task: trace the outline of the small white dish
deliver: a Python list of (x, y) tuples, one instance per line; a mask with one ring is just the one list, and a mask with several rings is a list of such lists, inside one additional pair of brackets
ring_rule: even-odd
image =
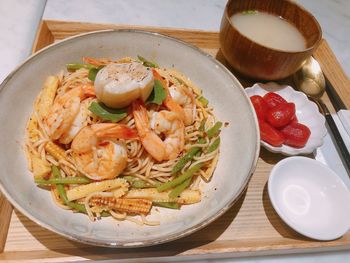
[(268, 192), (272, 205), (281, 218), (293, 229), (303, 235), (318, 240), (333, 240), (338, 238), (345, 234), (349, 229), (350, 225), (350, 193), (342, 180), (329, 168), (316, 160), (305, 157), (291, 157), (280, 161), (272, 170), (268, 182)]
[(308, 99), (304, 93), (295, 90), (291, 87), (287, 85), (280, 85), (274, 82), (270, 82), (265, 84), (259, 83), (254, 84), (253, 86), (245, 89), (245, 90), (249, 97), (256, 95), (264, 96), (267, 92), (274, 92), (280, 95), (288, 102), (293, 102), (296, 107), (296, 115), (299, 123), (308, 126), (311, 132), (310, 138), (305, 146), (301, 148), (295, 148), (287, 145), (283, 145), (279, 147), (275, 147), (261, 140), (261, 145), (268, 150), (275, 153), (281, 153), (288, 156), (303, 154), (309, 154), (322, 145), (324, 136), (327, 134), (327, 130), (325, 126), (325, 117), (320, 113), (316, 104)]

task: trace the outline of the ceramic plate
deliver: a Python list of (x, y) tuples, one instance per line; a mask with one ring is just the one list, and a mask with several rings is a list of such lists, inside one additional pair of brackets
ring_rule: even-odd
[(274, 166), (270, 174), (268, 182), (268, 191), (271, 202), (273, 206), (282, 219), (291, 227), (298, 232), (310, 238), (321, 240), (331, 240), (339, 238), (349, 230), (350, 226), (349, 222), (350, 212), (350, 193), (343, 181), (327, 166), (313, 159), (304, 157), (297, 156), (284, 159)]
[[(250, 101), (239, 82), (224, 66), (208, 55), (196, 48), (176, 39), (150, 32), (125, 30), (114, 31), (109, 30), (85, 34), (70, 38), (48, 47), (31, 57), (6, 78), (1, 85), (0, 100), (0, 121), (2, 125), (0, 133), (0, 182), (1, 190), (17, 209), (36, 223), (68, 238), (94, 245), (116, 247), (132, 247), (153, 245), (170, 241), (187, 235), (207, 225), (228, 210), (244, 189), (255, 167), (259, 151), (259, 137), (256, 118)], [(28, 171), (23, 148), (25, 125), (30, 115), (34, 101), (39, 92), (46, 77), (51, 74), (57, 74), (67, 63), (81, 61), (82, 56), (115, 58), (127, 56), (136, 57), (138, 54), (150, 59), (165, 67), (174, 67), (180, 70), (201, 88), (215, 110), (216, 115), (220, 120), (229, 124), (222, 132), (219, 162), (212, 180), (203, 186), (202, 201), (196, 205), (184, 206), (181, 210), (159, 209), (161, 213), (154, 211), (149, 219), (157, 219), (161, 221), (161, 226), (139, 226), (130, 222), (117, 222), (109, 217), (93, 223), (84, 215), (61, 209), (54, 204), (48, 191), (40, 189), (34, 184), (32, 174)]]
[(274, 92), (280, 95), (288, 102), (293, 102), (296, 107), (296, 115), (299, 123), (306, 125), (311, 130), (311, 134), (305, 146), (301, 148), (297, 148), (282, 144), (280, 147), (275, 147), (261, 140), (261, 145), (268, 150), (275, 153), (281, 153), (288, 156), (302, 154), (309, 154), (322, 145), (324, 136), (328, 133), (325, 124), (325, 117), (320, 113), (316, 104), (308, 99), (304, 93), (294, 90), (291, 86), (278, 84), (273, 82), (270, 82), (265, 84), (259, 83), (254, 84), (252, 87), (244, 89), (249, 97), (256, 95), (264, 96), (267, 92)]

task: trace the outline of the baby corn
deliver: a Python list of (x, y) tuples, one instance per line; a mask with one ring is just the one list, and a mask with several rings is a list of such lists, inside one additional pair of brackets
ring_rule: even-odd
[(32, 159), (33, 174), (36, 179), (39, 179), (44, 177), (48, 175), (51, 171), (51, 166), (45, 161), (33, 155), (31, 161)]
[(45, 150), (51, 155), (58, 161), (63, 160), (67, 160), (67, 156), (65, 152), (61, 147), (54, 143), (50, 141), (45, 144)]
[(67, 197), (69, 201), (77, 200), (77, 199), (85, 197), (94, 192), (98, 192), (103, 191), (116, 189), (118, 188), (123, 190), (124, 194), (127, 190), (129, 185), (126, 180), (125, 180), (121, 178), (116, 178), (118, 179), (113, 179), (95, 182), (89, 184), (78, 186), (67, 191)]
[(116, 210), (121, 212), (125, 212), (128, 214), (144, 214), (144, 215), (148, 214), (152, 206), (152, 202), (148, 200), (142, 199), (124, 199), (112, 197), (95, 196), (90, 199), (90, 205), (106, 208), (112, 210)]
[(46, 117), (49, 111), (49, 110), (53, 103), (55, 97), (59, 82), (58, 78), (55, 76), (49, 76), (45, 81), (43, 89), (36, 103), (36, 109), (39, 114), (42, 118)]
[(28, 137), (30, 140), (35, 142), (36, 141), (39, 139), (39, 135), (37, 127), (38, 127), (38, 122), (35, 116), (32, 116), (29, 121), (27, 125)]

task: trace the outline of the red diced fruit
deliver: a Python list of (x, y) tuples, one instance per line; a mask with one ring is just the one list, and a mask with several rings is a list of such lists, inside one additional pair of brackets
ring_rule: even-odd
[(278, 94), (273, 92), (268, 92), (270, 93), (265, 94), (263, 98), (269, 108), (273, 108), (281, 104), (286, 103), (288, 102), (282, 97)]
[(294, 147), (299, 148), (301, 148), (305, 146), (311, 134), (311, 133), (310, 129), (306, 126), (302, 124), (298, 123), (290, 123), (290, 124), (283, 128), (281, 131), (285, 138), (284, 144)]
[(277, 147), (282, 146), (282, 144), (297, 148), (301, 148), (305, 146), (311, 134), (310, 129), (305, 125), (298, 123), (298, 119), (296, 115), (295, 103), (289, 103), (282, 97), (276, 93), (272, 92), (269, 92), (262, 97), (257, 95), (250, 97), (258, 118), (259, 123), (261, 140), (262, 140), (271, 145)]
[(278, 105), (267, 112), (266, 117), (267, 122), (276, 128), (280, 128), (290, 123), (295, 114), (295, 104), (293, 103), (284, 103)]
[(298, 123), (298, 119), (296, 115), (295, 114), (290, 122), (291, 123)]
[(284, 137), (282, 133), (267, 123), (262, 120), (259, 120), (260, 134), (262, 140), (268, 143), (273, 146), (279, 147), (280, 146), (284, 143)]
[(253, 95), (255, 96), (250, 97), (250, 99), (253, 105), (258, 118), (264, 120), (267, 112), (268, 111), (268, 107), (266, 103), (262, 97), (258, 95)]

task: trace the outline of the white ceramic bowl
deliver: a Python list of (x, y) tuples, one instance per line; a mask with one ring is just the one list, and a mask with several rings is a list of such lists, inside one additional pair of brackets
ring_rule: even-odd
[[(44, 227), (71, 239), (95, 245), (115, 247), (132, 247), (153, 245), (170, 241), (187, 235), (207, 225), (229, 209), (245, 188), (255, 167), (259, 153), (259, 135), (257, 121), (251, 103), (237, 79), (221, 64), (210, 56), (196, 48), (176, 39), (149, 32), (124, 30), (116, 31), (108, 30), (78, 36), (62, 41), (47, 48), (32, 56), (19, 67), (1, 84), (0, 101), (0, 121), (2, 125), (0, 131), (0, 189), (18, 210), (34, 221)], [(127, 221), (117, 222), (109, 217), (96, 222), (90, 222), (87, 216), (62, 209), (56, 206), (52, 200), (48, 191), (40, 189), (34, 184), (32, 175), (28, 170), (22, 146), (24, 137), (25, 125), (32, 111), (33, 103), (40, 90), (46, 77), (50, 74), (57, 74), (67, 63), (80, 61), (83, 56), (116, 58), (127, 56), (136, 57), (138, 54), (155, 61), (164, 67), (175, 67), (180, 70), (201, 88), (213, 107), (218, 118), (230, 124), (222, 130), (219, 162), (211, 182), (203, 186), (201, 203), (185, 206), (178, 211), (169, 209), (159, 209), (161, 213), (154, 211), (149, 219), (159, 219), (162, 225), (154, 227), (146, 226), (142, 227)]]
[(288, 102), (293, 102), (296, 107), (296, 113), (299, 123), (306, 125), (310, 129), (311, 133), (310, 137), (305, 146), (301, 148), (297, 148), (286, 145), (283, 145), (279, 147), (275, 147), (261, 140), (261, 145), (268, 150), (275, 153), (281, 153), (288, 156), (292, 155), (309, 154), (319, 147), (323, 144), (323, 139), (327, 132), (325, 125), (325, 117), (320, 113), (316, 104), (308, 99), (304, 93), (295, 90), (291, 87), (286, 85), (280, 85), (274, 82), (270, 82), (265, 84), (257, 83), (251, 87), (245, 89), (245, 90), (249, 97), (256, 95), (264, 96), (267, 92), (274, 92), (280, 95)]
[(305, 157), (289, 157), (279, 162), (272, 170), (268, 182), (268, 191), (271, 202), (274, 208), (281, 218), (292, 228), (303, 235), (314, 239), (323, 240), (332, 240), (340, 237), (348, 231), (350, 226), (350, 193), (344, 183), (331, 169), (319, 162), (313, 159)]

